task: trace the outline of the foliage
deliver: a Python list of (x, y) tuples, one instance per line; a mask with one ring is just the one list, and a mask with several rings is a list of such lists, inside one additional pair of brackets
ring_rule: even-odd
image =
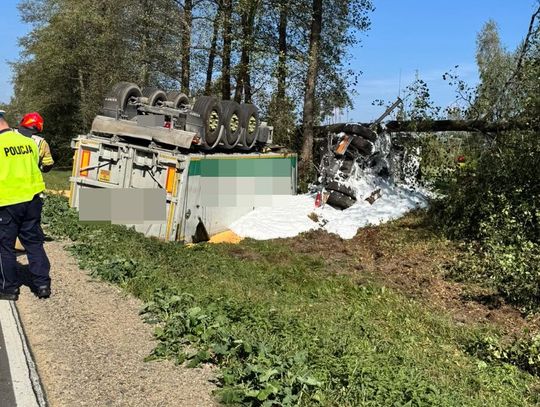
[(477, 54), (476, 58), (480, 76), (480, 83), (477, 90), (477, 97), (474, 103), (473, 108), (474, 112), (481, 117), (490, 120), (499, 120), (509, 118), (515, 110), (516, 95), (512, 88), (510, 88), (505, 84), (512, 74), (512, 70), (515, 66), (515, 56), (506, 50), (501, 44), (496, 23), (491, 19), (484, 26), (477, 39)]
[(431, 98), (430, 91), (427, 83), (423, 80), (420, 77), (417, 72), (417, 76), (414, 82), (407, 86), (404, 98), (403, 98), (407, 105), (403, 107), (403, 112), (406, 116), (402, 119), (415, 120), (432, 120), (438, 118), (441, 109), (435, 104)]
[(350, 58), (349, 51), (361, 41), (358, 33), (369, 31), (370, 25), (369, 15), (375, 9), (371, 0), (340, 0), (338, 1), (325, 1), (323, 5), (323, 23), (321, 37), (321, 51), (318, 86), (316, 93), (316, 99), (319, 105), (319, 121), (328, 116), (332, 116), (335, 107), (343, 108), (354, 106), (350, 97), (350, 90), (356, 86), (360, 72), (355, 72), (346, 68)]
[(468, 351), (482, 359), (491, 362), (508, 363), (516, 366), (525, 371), (527, 371), (536, 376), (540, 376), (540, 334), (529, 334), (523, 337), (514, 339), (510, 344), (503, 344), (499, 338), (492, 336), (482, 336), (475, 338), (468, 345)]
[(220, 366), (219, 392), (222, 402), (256, 406), (282, 406), (441, 405), (534, 405), (539, 399), (528, 387), (535, 379), (517, 370), (481, 367), (477, 359), (462, 351), (471, 334), (468, 329), (456, 327), (448, 318), (433, 314), (424, 306), (375, 283), (359, 282), (351, 276), (332, 274), (318, 255), (297, 254), (286, 242), (264, 242), (246, 241), (239, 245), (198, 245), (190, 247), (150, 239), (121, 226), (81, 225), (76, 220), (76, 214), (68, 209), (64, 198), (47, 197), (44, 212), (47, 231), (58, 236), (69, 236), (75, 241), (71, 249), (82, 265), (96, 276), (120, 285), (146, 302), (143, 314), (147, 322), (155, 324), (157, 346), (149, 359), (169, 358), (192, 367), (205, 362)]
[(70, 188), (69, 178), (73, 172), (70, 170), (65, 170), (53, 168), (50, 172), (42, 174), (47, 190), (64, 191)]
[[(14, 97), (9, 109), (19, 116), (28, 111), (39, 111), (45, 119), (45, 135), (51, 146), (54, 157), (61, 165), (67, 163), (71, 155), (69, 140), (76, 135), (88, 131), (94, 117), (99, 112), (104, 97), (114, 83), (121, 81), (135, 82), (141, 86), (158, 86), (168, 90), (177, 90), (184, 77), (184, 87), (196, 95), (203, 94), (208, 78), (208, 90), (221, 94), (224, 81), (224, 65), (223, 0), (209, 0), (190, 2), (190, 13), (186, 12), (187, 2), (176, 0), (146, 0), (134, 3), (128, 0), (22, 0), (19, 5), (22, 21), (32, 26), (31, 32), (20, 39), (21, 57), (12, 64), (14, 76)], [(308, 63), (310, 0), (231, 0), (231, 53), (227, 68), (239, 98), (259, 105), (263, 119), (269, 115), (276, 120), (277, 135), (286, 139), (297, 134), (288, 132), (292, 121), (295, 125), (303, 102)], [(315, 99), (317, 120), (335, 106), (350, 105), (349, 85), (355, 74), (347, 68), (350, 48), (359, 41), (358, 33), (369, 28), (369, 13), (373, 8), (370, 0), (324, 1), (324, 9), (319, 78)], [(287, 8), (286, 53), (280, 54), (274, 33), (279, 24), (280, 9)], [(276, 101), (276, 77), (280, 61), (284, 65), (281, 96)], [(231, 95), (221, 95), (227, 100)], [(191, 37), (184, 43), (187, 34)]]
[(538, 309), (540, 294), (540, 156), (540, 145), (537, 132), (506, 134), (498, 139), (497, 143), (480, 157), (475, 168), (466, 168), (458, 172), (456, 178), (450, 181), (448, 195), (432, 207), (434, 218), (449, 236), (471, 242), (469, 255), (454, 267), (453, 274), (484, 281), (492, 284), (510, 300), (530, 310)]
[[(439, 192), (443, 192), (450, 181), (460, 174), (463, 168), (473, 169), (477, 166), (477, 162), (484, 148), (485, 143), (481, 135), (468, 133), (440, 133), (438, 134), (426, 134), (418, 138), (417, 142), (420, 147), (421, 155), (421, 176), (423, 181), (439, 190)], [(465, 162), (461, 164), (457, 161), (461, 156)]]
[(488, 21), (478, 36), (477, 43), (477, 60), (481, 81), (477, 89), (477, 97), (471, 109), (474, 114), (473, 118), (480, 117), (489, 120), (520, 120), (538, 126), (539, 122), (538, 115), (540, 104), (540, 85), (538, 79), (540, 72), (540, 6), (532, 16), (528, 32), (524, 40), (514, 52), (507, 51), (500, 43), (497, 25), (494, 21)]
[[(537, 45), (540, 40), (539, 20), (535, 16), (540, 16), (540, 8), (531, 19), (530, 35), (514, 54), (522, 56), (516, 65), (517, 57), (502, 48), (494, 22), (489, 21), (479, 35), (477, 56), (481, 81), (475, 94), (476, 99), (469, 113), (474, 116), (474, 112), (490, 120), (521, 120), (532, 125), (530, 131), (486, 135), (486, 145), (478, 159), (454, 173), (448, 180), (447, 196), (434, 205), (432, 212), (435, 221), (449, 237), (466, 241), (465, 255), (451, 267), (450, 273), (454, 278), (475, 280), (494, 287), (509, 300), (528, 312), (540, 310), (540, 143), (536, 125), (538, 114), (536, 110), (540, 53)], [(457, 83), (466, 94), (472, 94), (452, 75), (450, 80)]]
[(459, 77), (457, 70), (460, 66), (458, 65), (443, 74), (443, 80), (447, 81), (448, 85), (454, 88), (455, 94), (455, 99), (453, 103), (446, 108), (445, 111), (447, 118), (452, 120), (473, 119), (478, 119), (481, 114), (475, 107), (475, 103), (477, 100), (479, 91), (478, 86), (472, 86)]
[(292, 101), (287, 97), (283, 100), (278, 100), (276, 96), (273, 96), (268, 108), (268, 119), (274, 128), (274, 144), (283, 145), (289, 148), (297, 150), (295, 145), (297, 128), (296, 126), (294, 108)]
[(11, 127), (15, 127), (18, 122), (17, 118), (13, 111), (11, 104), (1, 103), (0, 104), (0, 110), (4, 110), (5, 112), (4, 118), (8, 123)]

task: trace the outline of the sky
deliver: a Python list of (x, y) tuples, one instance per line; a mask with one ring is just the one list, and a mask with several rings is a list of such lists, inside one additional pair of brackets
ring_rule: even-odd
[(454, 90), (441, 78), (444, 73), (458, 65), (455, 71), (462, 79), (471, 84), (478, 83), (478, 75), (475, 61), (476, 39), (478, 33), (489, 19), (495, 20), (498, 25), (502, 43), (508, 50), (515, 50), (526, 35), (531, 17), (538, 4), (535, 0), (373, 0), (376, 9), (371, 16), (371, 29), (366, 33), (360, 35), (361, 45), (353, 50), (352, 67), (363, 72), (355, 90), (357, 94), (353, 98), (355, 106), (352, 111), (342, 113), (342, 119), (350, 121), (369, 121), (376, 118), (383, 113), (384, 108), (372, 106), (371, 102), (376, 99), (394, 101), (398, 95), (401, 83), (401, 90), (414, 81), (417, 70), (420, 78), (427, 82), (434, 102), (443, 108), (451, 104), (455, 97)]
[[(478, 75), (475, 63), (476, 36), (487, 20), (492, 19), (498, 23), (502, 44), (513, 51), (525, 36), (532, 13), (538, 0), (372, 0), (376, 9), (371, 15), (371, 29), (366, 33), (359, 34), (360, 44), (351, 49), (351, 69), (362, 74), (353, 94), (354, 109), (340, 112), (338, 120), (349, 121), (369, 121), (379, 116), (385, 109), (371, 104), (374, 99), (393, 101), (403, 89), (415, 79), (416, 71), (426, 81), (436, 104), (445, 107), (453, 102), (454, 94), (450, 86), (442, 80), (442, 75), (456, 65), (460, 78), (472, 84), (476, 83)], [(8, 62), (16, 60), (19, 54), (18, 39), (29, 31), (30, 27), (20, 22), (17, 7), (18, 0), (3, 0), (0, 18), (0, 37), (2, 41), (0, 49), (0, 102), (7, 102), (12, 95), (11, 70)]]

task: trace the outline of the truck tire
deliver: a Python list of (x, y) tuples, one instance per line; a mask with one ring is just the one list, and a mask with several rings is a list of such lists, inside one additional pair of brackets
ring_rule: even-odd
[(331, 191), (335, 191), (347, 196), (355, 200), (356, 200), (356, 195), (354, 189), (348, 186), (341, 184), (340, 183), (336, 181), (332, 181), (326, 186), (326, 190)]
[(357, 201), (349, 196), (337, 191), (332, 190), (326, 202), (329, 205), (337, 209), (343, 210), (348, 208), (352, 206)]
[(364, 126), (357, 124), (347, 124), (343, 127), (342, 131), (346, 133), (353, 134), (354, 134), (370, 141), (375, 141), (377, 137), (377, 134), (368, 128)]
[(110, 92), (106, 95), (103, 107), (104, 116), (115, 117), (119, 116), (126, 119), (131, 119), (137, 115), (137, 106), (128, 103), (133, 98), (139, 98), (142, 94), (140, 89), (136, 84), (128, 82), (119, 82), (113, 86)]
[(190, 104), (189, 97), (185, 94), (179, 91), (174, 91), (167, 93), (167, 99), (169, 102), (173, 102), (173, 108), (178, 109), (187, 107)]
[(151, 106), (157, 106), (162, 104), (163, 102), (167, 101), (167, 96), (165, 92), (155, 87), (146, 87), (142, 89), (142, 96), (148, 99), (147, 105)]
[(251, 149), (256, 142), (258, 129), (260, 124), (259, 117), (258, 109), (255, 105), (251, 104), (242, 104), (241, 107), (242, 116), (241, 120), (244, 131), (244, 137), (242, 142), (244, 149)]
[(200, 96), (195, 102), (193, 106), (193, 111), (199, 114), (203, 123), (203, 127), (201, 136), (203, 149), (212, 149), (220, 142), (220, 131), (223, 123), (221, 106), (217, 98), (212, 96)]
[(369, 141), (362, 137), (358, 136), (353, 136), (350, 145), (354, 147), (361, 154), (365, 156), (368, 156), (372, 154), (374, 145)]
[(241, 119), (241, 108), (240, 104), (234, 101), (221, 101), (222, 113), (225, 130), (225, 134), (221, 140), (225, 148), (230, 149), (234, 148), (239, 142), (242, 134)]

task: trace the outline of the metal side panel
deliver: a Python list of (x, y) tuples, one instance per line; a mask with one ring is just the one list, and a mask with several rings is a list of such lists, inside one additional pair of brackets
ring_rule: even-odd
[(190, 242), (191, 240), (186, 240), (186, 226), (190, 221), (193, 211), (190, 207), (188, 201), (190, 184), (189, 169), (190, 158), (188, 155), (185, 163), (185, 167), (181, 175), (177, 205), (175, 213), (175, 220), (172, 227), (171, 236), (171, 240), (175, 240), (183, 242)]
[(160, 188), (166, 190), (166, 222), (161, 224), (147, 224), (133, 225), (136, 230), (147, 235), (170, 241), (178, 240), (188, 242), (200, 239), (202, 230), (211, 236), (228, 228), (231, 223), (258, 206), (269, 206), (267, 201), (276, 195), (296, 194), (296, 156), (273, 153), (259, 154), (193, 154), (185, 155), (175, 150), (141, 146), (114, 139), (91, 135), (77, 137), (73, 142), (74, 153), (70, 205), (75, 208), (79, 208), (79, 191), (83, 188)]
[(203, 214), (203, 210), (200, 203), (201, 199), (200, 176), (194, 176), (189, 173), (193, 164), (193, 160), (191, 160), (188, 172), (184, 199), (185, 203), (184, 210), (184, 219), (181, 231), (181, 240), (182, 240), (188, 243), (192, 242), (199, 222), (202, 218)]

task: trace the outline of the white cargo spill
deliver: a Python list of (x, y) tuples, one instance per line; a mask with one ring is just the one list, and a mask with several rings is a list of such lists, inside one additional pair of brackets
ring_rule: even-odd
[[(286, 197), (281, 204), (266, 208), (258, 208), (231, 224), (230, 229), (239, 236), (253, 238), (259, 240), (293, 237), (308, 230), (322, 229), (338, 235), (344, 239), (350, 239), (355, 236), (359, 228), (371, 225), (377, 225), (401, 217), (411, 210), (427, 207), (429, 192), (420, 188), (413, 188), (401, 185), (397, 185), (372, 175), (365, 175), (350, 182), (355, 188), (358, 199), (354, 205), (344, 210), (338, 210), (326, 205), (320, 208), (315, 208), (315, 197), (311, 194)], [(379, 190), (381, 197), (370, 204), (366, 200), (373, 192)]]

